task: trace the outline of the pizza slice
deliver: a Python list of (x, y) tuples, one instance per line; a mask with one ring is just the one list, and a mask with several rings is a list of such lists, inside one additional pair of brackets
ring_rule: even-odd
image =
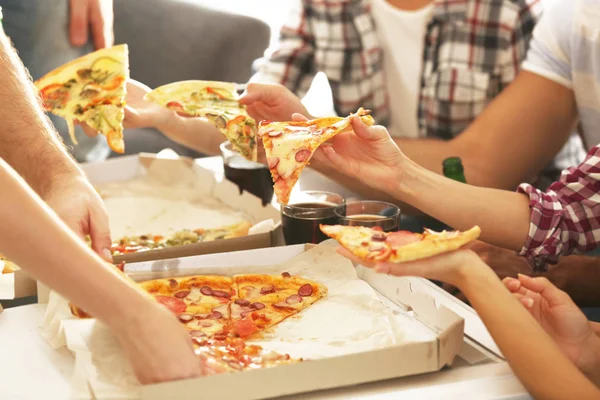
[(256, 122), (247, 113), (245, 106), (239, 104), (239, 96), (234, 83), (207, 81), (182, 81), (159, 87), (146, 95), (145, 99), (156, 103), (184, 115), (202, 117), (208, 119), (231, 143), (232, 147), (250, 161), (257, 161)]
[(274, 191), (279, 201), (283, 204), (287, 204), (293, 187), (299, 178), (301, 172), (308, 164), (312, 156), (319, 146), (336, 135), (351, 128), (351, 118), (359, 115), (365, 124), (372, 125), (374, 121), (367, 110), (361, 108), (355, 113), (346, 118), (334, 117), (324, 118), (306, 121), (276, 122), (269, 122), (263, 121), (259, 124), (258, 135), (261, 139), (264, 146), (268, 164), (274, 183)]
[(254, 274), (233, 276), (234, 284), (237, 289), (237, 297), (233, 299), (231, 306), (231, 332), (239, 337), (246, 338), (265, 330), (279, 323), (290, 316), (298, 313), (311, 305), (327, 294), (327, 288), (317, 283), (285, 273), (281, 276), (259, 275)]
[(249, 221), (244, 221), (231, 225), (217, 228), (189, 230), (182, 230), (177, 232), (167, 239), (161, 235), (154, 235), (150, 234), (135, 236), (126, 236), (113, 243), (111, 249), (113, 256), (140, 252), (184, 245), (201, 242), (207, 242), (216, 240), (233, 238), (247, 236), (249, 230), (252, 225)]
[(440, 254), (453, 251), (478, 238), (480, 234), (480, 228), (476, 226), (465, 232), (455, 231), (436, 232), (428, 230), (421, 234), (403, 231), (385, 233), (381, 229), (358, 226), (326, 225), (320, 225), (321, 231), (330, 237), (335, 239), (345, 248), (362, 260), (376, 262), (387, 262), (398, 263), (423, 259), (433, 257)]
[(293, 359), (287, 354), (282, 354), (271, 351), (266, 351), (260, 346), (252, 344), (247, 344), (243, 339), (230, 337), (224, 340), (202, 339), (193, 339), (196, 355), (201, 358), (207, 374), (214, 374), (235, 372), (239, 371), (273, 367), (274, 366), (294, 363), (302, 361), (302, 359)]
[(20, 269), (14, 263), (7, 259), (1, 254), (0, 255), (0, 274), (6, 274), (13, 273), (17, 270)]
[(161, 304), (165, 306), (174, 313), (190, 332), (193, 337), (201, 338), (206, 337), (225, 338), (227, 334), (227, 327), (229, 319), (229, 302), (234, 293), (232, 278), (219, 276), (192, 276), (153, 280), (140, 283), (141, 288), (150, 294)]
[(119, 45), (99, 50), (72, 61), (54, 70), (34, 83), (40, 92), (45, 110), (64, 118), (67, 122), (73, 143), (77, 144), (74, 132), (74, 120), (84, 123), (105, 136), (111, 149), (118, 153), (124, 153), (123, 128), (126, 84), (129, 74), (128, 49), (127, 45)]

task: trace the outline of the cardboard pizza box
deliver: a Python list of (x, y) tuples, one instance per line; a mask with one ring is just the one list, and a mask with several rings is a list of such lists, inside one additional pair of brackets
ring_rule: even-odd
[[(205, 254), (260, 248), (283, 244), (280, 226), (280, 212), (270, 204), (264, 207), (260, 199), (246, 191), (240, 194), (237, 185), (225, 179), (218, 180), (213, 172), (202, 167), (191, 158), (177, 156), (174, 152), (166, 152), (166, 156), (144, 153), (111, 159), (101, 162), (84, 164), (83, 168), (90, 181), (99, 189), (102, 196), (102, 184), (130, 181), (137, 178), (150, 177), (155, 182), (175, 188), (187, 185), (194, 188), (182, 194), (213, 199), (230, 209), (243, 213), (245, 219), (254, 225), (248, 236), (197, 243), (157, 250), (121, 255), (114, 258), (114, 262), (135, 262), (174, 258)], [(174, 222), (183, 225), (187, 229), (205, 228), (209, 224), (215, 227), (226, 225), (219, 220), (194, 220), (191, 216), (190, 220)], [(119, 211), (137, 212), (134, 201), (122, 207), (129, 207)], [(112, 232), (114, 240), (118, 240), (122, 233)], [(166, 236), (169, 232), (144, 232)], [(209, 214), (203, 214), (203, 218), (211, 219)], [(221, 212), (216, 218), (224, 218)], [(109, 217), (114, 217), (109, 208)], [(261, 223), (263, 227), (255, 225)], [(147, 213), (146, 209), (140, 212)], [(115, 221), (111, 221), (111, 226)]]
[(16, 271), (6, 274), (0, 274), (0, 300), (12, 300), (25, 297), (35, 296), (37, 293), (37, 287), (35, 279), (26, 272), (18, 268)]
[[(457, 301), (439, 297), (440, 287), (425, 285), (416, 290), (415, 283), (422, 280), (417, 278), (400, 278), (377, 274), (361, 266), (351, 264), (334, 253), (336, 243), (331, 240), (316, 246), (300, 245), (252, 250), (128, 264), (124, 271), (136, 281), (167, 277), (206, 274), (264, 273), (292, 267), (292, 273), (301, 276), (295, 269), (332, 268), (345, 261), (345, 270), (356, 271), (356, 279), (351, 282), (369, 287), (388, 311), (403, 321), (401, 339), (392, 345), (356, 352), (350, 343), (341, 347), (342, 354), (278, 367), (210, 376), (174, 382), (142, 386), (128, 392), (122, 388), (116, 389), (103, 379), (102, 367), (90, 365), (90, 352), (96, 360), (104, 359), (123, 364), (123, 360), (113, 354), (97, 354), (96, 350), (107, 351), (107, 342), (99, 332), (92, 335), (98, 343), (103, 343), (103, 349), (86, 348), (82, 343), (89, 342), (90, 329), (89, 325), (78, 331), (72, 323), (66, 324), (67, 343), (75, 343), (71, 349), (81, 370), (74, 372), (81, 380), (73, 385), (90, 389), (89, 398), (133, 398), (145, 400), (154, 400), (170, 398), (196, 399), (199, 393), (209, 399), (263, 399), (372, 382), (438, 371), (451, 364), (464, 345), (464, 319), (446, 306)], [(102, 366), (111, 376), (124, 383), (128, 378), (114, 375), (115, 367)], [(309, 323), (307, 309), (304, 316), (289, 324)], [(48, 314), (45, 319), (56, 326)], [(313, 269), (313, 273), (325, 273)], [(56, 308), (55, 303), (47, 309)]]

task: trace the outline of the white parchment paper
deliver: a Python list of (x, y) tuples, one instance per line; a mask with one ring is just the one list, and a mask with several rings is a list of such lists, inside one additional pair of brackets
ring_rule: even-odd
[[(385, 305), (380, 295), (365, 282), (359, 279), (352, 264), (334, 252), (335, 242), (328, 241), (279, 265), (265, 266), (190, 268), (190, 274), (208, 274), (231, 275), (246, 273), (278, 274), (284, 271), (316, 281), (327, 286), (329, 295), (297, 315), (277, 325), (274, 330), (256, 343), (263, 347), (307, 359), (317, 359), (384, 348), (413, 341), (433, 341), (437, 336), (409, 314), (387, 300)], [(64, 315), (60, 314), (61, 300), (56, 296), (44, 323), (44, 330), (56, 332), (50, 337), (57, 343), (61, 343), (61, 332), (69, 349), (74, 352), (76, 359), (76, 368), (73, 388), (80, 394), (86, 380), (95, 396), (102, 399), (125, 398), (136, 398), (139, 394), (139, 387), (127, 360), (118, 344), (107, 328), (97, 321), (64, 320)]]

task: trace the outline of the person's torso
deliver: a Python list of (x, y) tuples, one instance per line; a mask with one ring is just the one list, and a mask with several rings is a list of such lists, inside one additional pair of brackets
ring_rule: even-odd
[[(420, 135), (448, 139), (462, 132), (484, 108), (502, 89), (501, 72), (504, 67), (503, 51), (509, 51), (514, 37), (514, 31), (504, 26), (505, 20), (513, 24), (518, 18), (519, 9), (512, 0), (457, 1), (434, 0), (432, 15), (421, 39), (424, 43), (419, 81), (419, 98), (416, 112)], [(335, 107), (339, 115), (346, 115), (361, 106), (371, 109), (378, 122), (388, 125), (390, 116), (390, 108), (398, 105), (391, 104), (384, 69), (384, 58), (390, 56), (383, 51), (376, 22), (373, 17), (371, 1), (343, 0), (335, 3), (309, 2), (305, 3), (306, 17), (305, 22), (314, 34), (314, 71), (324, 71), (331, 84)], [(529, 31), (533, 28), (528, 26), (522, 28)]]
[(580, 132), (587, 151), (600, 142), (600, 0), (580, 0), (575, 2), (570, 52), (567, 56), (570, 60), (573, 90), (578, 110)]
[(392, 135), (397, 136), (414, 138), (419, 136), (417, 113), (420, 85), (421, 72), (423, 61), (424, 37), (433, 6), (430, 4), (418, 10), (412, 11), (401, 10), (392, 6), (385, 0), (373, 0), (371, 5), (373, 18), (377, 26), (378, 37), (384, 54), (383, 67), (387, 84), (387, 91), (390, 103), (395, 106), (390, 108), (390, 121), (389, 130)]

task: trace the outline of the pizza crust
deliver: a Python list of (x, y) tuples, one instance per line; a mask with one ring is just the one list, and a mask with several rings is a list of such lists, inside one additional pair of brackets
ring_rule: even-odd
[(434, 235), (426, 237), (423, 241), (410, 244), (403, 246), (394, 254), (390, 257), (389, 261), (395, 263), (399, 263), (418, 260), (433, 257), (445, 253), (457, 250), (467, 244), (477, 239), (481, 232), (480, 227), (476, 226), (467, 231), (459, 233), (456, 237), (451, 238), (437, 237)]

